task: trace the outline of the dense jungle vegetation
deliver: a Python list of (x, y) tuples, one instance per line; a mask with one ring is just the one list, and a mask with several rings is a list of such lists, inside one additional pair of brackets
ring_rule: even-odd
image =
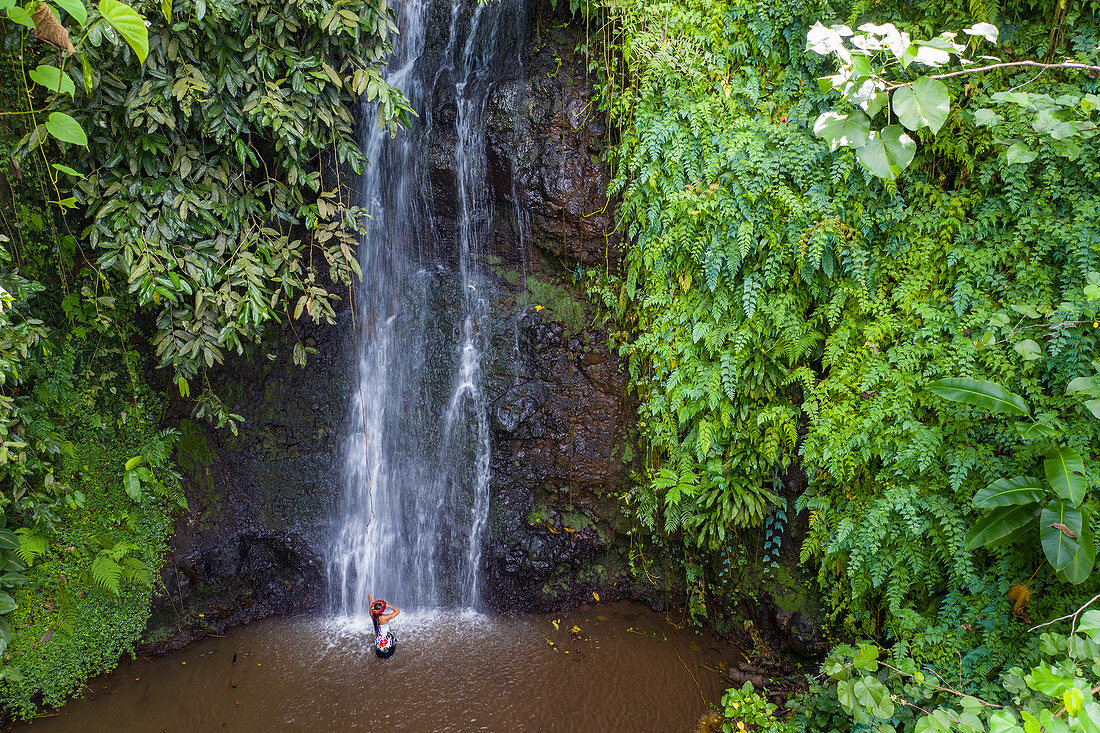
[[(921, 3), (806, 0), (603, 0), (572, 4), (614, 133), (608, 151), (626, 256), (621, 267), (588, 273), (593, 297), (602, 301), (639, 402), (645, 467), (623, 501), (651, 550), (685, 558), (693, 617), (713, 623), (763, 576), (803, 574), (822, 597), (832, 652), (783, 720), (749, 687), (726, 695), (727, 730), (1100, 731), (1100, 615), (1094, 541), (1100, 436), (1100, 137), (1100, 4), (1095, 0)], [(207, 370), (296, 318), (331, 319), (339, 289), (358, 277), (355, 244), (361, 212), (347, 204), (336, 170), (363, 165), (349, 107), (361, 95), (378, 104), (380, 121), (397, 131), (409, 110), (379, 76), (393, 22), (384, 4), (348, 0), (116, 2), (0, 0), (0, 649), (0, 705), (16, 717), (62, 701), (135, 644), (144, 626), (174, 512), (185, 504), (171, 455), (179, 435), (165, 418), (170, 396), (186, 397), (195, 417), (234, 430), (237, 419), (209, 385)], [(973, 72), (959, 58), (998, 68)]]
[[(784, 518), (805, 516), (806, 530), (792, 553), (815, 574), (834, 637), (858, 644), (837, 646), (785, 723), (768, 722), (763, 702), (748, 691), (730, 691), (726, 713), (753, 726), (794, 730), (1100, 730), (1096, 609), (1033, 631), (1031, 625), (1077, 612), (1098, 594), (1094, 557), (1097, 421), (1097, 305), (1100, 258), (1100, 150), (1097, 144), (1100, 7), (1096, 2), (942, 3), (686, 0), (582, 7), (594, 25), (595, 65), (603, 74), (602, 103), (621, 133), (613, 151), (627, 250), (625, 266), (593, 280), (620, 327), (617, 340), (641, 404), (641, 429), (648, 448), (645, 474), (626, 498), (641, 530), (680, 544), (697, 589), (691, 602), (702, 615), (739, 596), (747, 548), (773, 559)], [(1012, 61), (1066, 62), (1079, 66), (1044, 69)], [(996, 67), (968, 73), (963, 57)]]

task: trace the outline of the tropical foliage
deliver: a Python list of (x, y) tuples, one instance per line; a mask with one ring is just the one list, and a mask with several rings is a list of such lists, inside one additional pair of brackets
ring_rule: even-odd
[[(1100, 8), (1095, 3), (937, 4), (669, 0), (603, 3), (592, 59), (603, 80), (601, 102), (622, 134), (612, 147), (627, 255), (623, 267), (594, 276), (594, 292), (611, 310), (639, 404), (648, 471), (624, 497), (640, 529), (701, 551), (711, 597), (743, 593), (724, 571), (724, 559), (764, 533), (748, 531), (779, 510), (778, 496), (792, 496), (808, 528), (796, 551), (824, 594), (835, 632), (869, 634), (924, 670), (950, 665), (963, 685), (1005, 701), (997, 676), (1037, 658), (1037, 641), (1016, 627), (1029, 615), (1060, 614), (1084, 604), (1098, 586), (1092, 570), (1098, 427), (1095, 411), (1096, 285), (1100, 277), (1100, 161), (1093, 138), (1099, 81), (1087, 72), (1100, 58)], [(814, 730), (867, 730), (851, 705)], [(881, 690), (863, 685), (856, 697), (890, 720)], [(961, 394), (982, 384), (982, 400)]]
[[(334, 302), (359, 273), (353, 248), (362, 213), (347, 203), (347, 177), (365, 163), (354, 133), (356, 103), (379, 124), (396, 133), (409, 114), (403, 98), (379, 76), (394, 24), (386, 4), (353, 0), (231, 3), (183, 0), (153, 2), (0, 0), (0, 295), (0, 707), (15, 717), (31, 716), (41, 704), (59, 705), (93, 674), (113, 667), (143, 632), (174, 513), (187, 506), (171, 458), (176, 432), (162, 426), (169, 389), (190, 402), (196, 415), (235, 429), (236, 418), (210, 387), (205, 374), (231, 351), (242, 353), (273, 325), (301, 318), (332, 319)], [(308, 350), (299, 343), (293, 358), (303, 364)]]

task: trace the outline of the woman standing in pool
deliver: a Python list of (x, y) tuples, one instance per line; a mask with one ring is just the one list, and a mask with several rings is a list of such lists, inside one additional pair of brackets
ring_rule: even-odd
[(389, 629), (389, 622), (401, 612), (399, 608), (386, 604), (385, 600), (373, 601), (373, 596), (368, 593), (368, 601), (376, 638), (373, 646), (377, 656), (383, 659), (387, 659), (393, 655), (396, 649), (396, 637)]

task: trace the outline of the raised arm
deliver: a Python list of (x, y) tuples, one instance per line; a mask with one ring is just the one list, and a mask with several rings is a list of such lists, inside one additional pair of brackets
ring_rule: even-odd
[(389, 610), (380, 617), (380, 623), (387, 623), (395, 617), (400, 614), (400, 609), (392, 605), (387, 607)]

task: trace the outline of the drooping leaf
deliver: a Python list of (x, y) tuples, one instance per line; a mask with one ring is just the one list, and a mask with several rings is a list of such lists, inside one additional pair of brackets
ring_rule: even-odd
[(138, 57), (143, 64), (148, 54), (149, 47), (148, 30), (143, 17), (131, 7), (117, 0), (100, 0), (98, 5), (100, 12), (104, 18), (126, 41)]
[(133, 501), (140, 502), (142, 498), (141, 484), (137, 475), (133, 472), (127, 471), (123, 477), (123, 486), (126, 493)]
[(28, 73), (29, 77), (36, 83), (55, 93), (75, 95), (75, 84), (69, 76), (57, 67), (43, 64)]
[(1077, 551), (1067, 566), (1061, 570), (1068, 581), (1076, 585), (1082, 583), (1090, 577), (1095, 564), (1095, 539), (1094, 534), (1086, 518), (1083, 524)]
[(1077, 627), (1077, 631), (1085, 634), (1094, 641), (1100, 642), (1100, 610), (1090, 609), (1081, 615), (1079, 623)]
[(84, 174), (81, 173), (68, 166), (61, 164), (54, 163), (50, 165), (55, 169), (63, 173), (79, 178), (85, 178)]
[(10, 594), (0, 591), (0, 614), (6, 614), (18, 608), (18, 604), (14, 600)]
[(1046, 477), (1056, 495), (1063, 499), (1071, 502), (1075, 505), (1080, 505), (1085, 496), (1087, 485), (1084, 474), (1084, 465), (1083, 460), (1077, 452), (1070, 448), (1064, 448), (1047, 454), (1044, 463), (1044, 468)]
[(928, 391), (948, 400), (968, 404), (995, 412), (1024, 416), (1029, 415), (1029, 407), (1023, 398), (1005, 389), (995, 382), (963, 378), (944, 378), (931, 383), (927, 387)]
[(880, 655), (880, 650), (874, 644), (860, 643), (857, 652), (853, 657), (853, 666), (857, 669), (864, 671), (876, 671), (878, 668), (878, 659)]
[(1042, 358), (1042, 349), (1037, 342), (1031, 339), (1025, 339), (1013, 345), (1014, 350), (1022, 356), (1025, 361), (1032, 361)]
[(91, 93), (94, 87), (94, 74), (90, 62), (85, 54), (81, 53), (80, 57), (82, 66), (82, 82), (86, 93)]
[(874, 175), (892, 181), (911, 163), (916, 149), (915, 143), (899, 125), (891, 125), (878, 132), (871, 132), (866, 144), (857, 150), (857, 159)]
[(1045, 423), (1039, 422), (1017, 422), (1015, 425), (1017, 432), (1022, 438), (1029, 440), (1041, 438), (1050, 438), (1057, 437), (1061, 434), (1055, 428)]
[(54, 4), (66, 11), (76, 22), (83, 26), (87, 19), (87, 9), (82, 0), (52, 0)]
[(975, 119), (975, 124), (982, 126), (992, 127), (1004, 121), (1004, 117), (992, 110), (983, 108), (975, 111), (974, 115)]
[(1029, 477), (1017, 477), (1009, 479), (1001, 479), (978, 491), (975, 495), (973, 501), (974, 505), (980, 508), (988, 508), (1026, 504), (1040, 501), (1045, 494), (1045, 489), (1040, 479)]
[(87, 136), (82, 127), (69, 115), (59, 112), (52, 112), (45, 124), (47, 131), (54, 137), (62, 141), (86, 147), (88, 142)]
[(1040, 513), (1040, 504), (1027, 504), (1016, 506), (1004, 506), (995, 508), (978, 520), (967, 535), (966, 543), (967, 549), (972, 549), (989, 544), (1008, 537), (1037, 519)]
[(941, 81), (927, 77), (921, 77), (917, 81), (899, 88), (893, 92), (893, 109), (901, 122), (907, 129), (915, 131), (928, 126), (934, 133), (938, 132), (946, 120), (950, 111), (950, 97), (946, 86)]
[(1040, 536), (1045, 555), (1052, 566), (1057, 570), (1062, 570), (1069, 565), (1078, 550), (1083, 518), (1081, 511), (1063, 501), (1056, 501), (1043, 508), (1040, 519)]
[(12, 531), (5, 529), (0, 529), (0, 550), (17, 550), (20, 545), (18, 536)]
[(1014, 142), (1008, 149), (1005, 154), (1007, 162), (1011, 165), (1018, 164), (1026, 164), (1031, 162), (1037, 157), (1037, 153), (1029, 148), (1027, 145), (1021, 142)]
[(830, 149), (835, 151), (839, 147), (861, 148), (867, 141), (870, 130), (870, 120), (867, 115), (860, 111), (854, 111), (848, 114), (841, 114), (833, 112), (827, 112), (819, 116), (815, 122), (813, 130), (816, 135), (830, 142)]
[(32, 14), (22, 7), (17, 5), (8, 9), (7, 14), (8, 19), (16, 23), (33, 29), (35, 26)]

